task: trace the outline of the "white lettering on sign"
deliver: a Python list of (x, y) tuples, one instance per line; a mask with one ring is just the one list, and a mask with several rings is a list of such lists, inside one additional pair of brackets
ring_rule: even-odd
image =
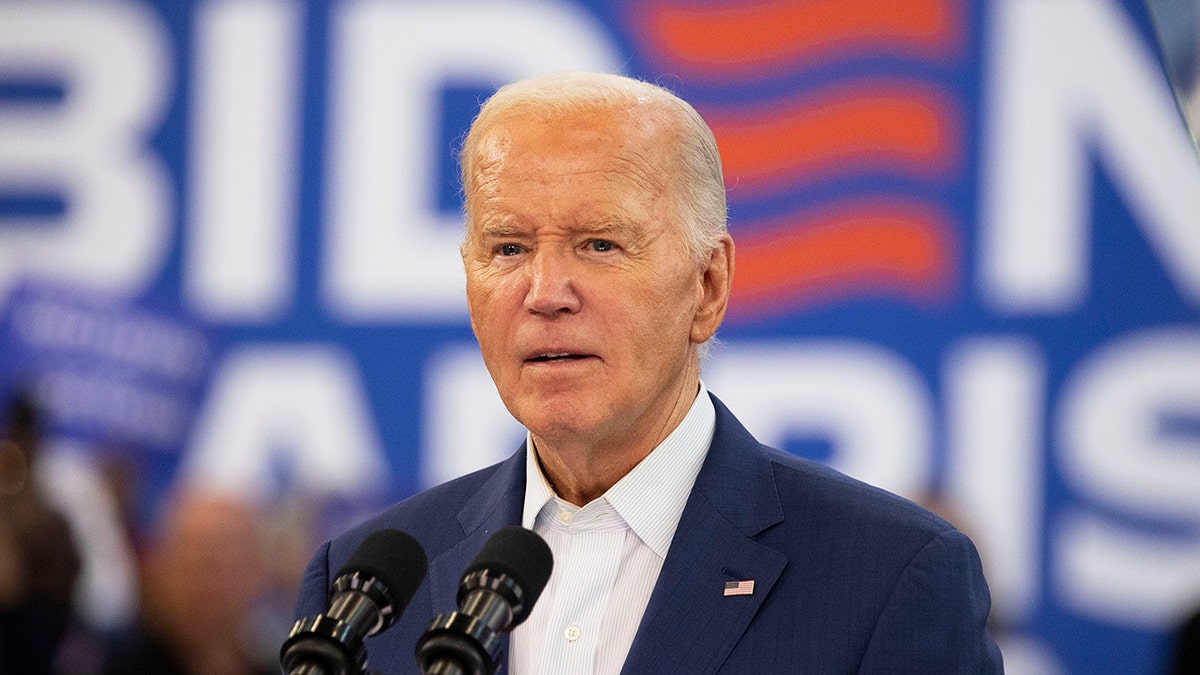
[(188, 239), (185, 247), (182, 291), (191, 308), (211, 321), (267, 322), (282, 317), (295, 297), (297, 252), (296, 240), (300, 173), (299, 155), (303, 13), (294, 0), (217, 0), (196, 5), (190, 140), (192, 155), (187, 207)]
[(1186, 301), (1200, 307), (1200, 238), (1197, 234), (1197, 216), (1200, 212), (1200, 166), (1160, 67), (1119, 7), (1109, 0), (1012, 0), (991, 3), (993, 43), (988, 46), (990, 100), (984, 143), (986, 154), (978, 271), (980, 291), (995, 309), (1014, 314), (1062, 314), (1078, 309), (1087, 295), (1089, 282), (1092, 152), (1097, 153), (1164, 267)]
[(424, 386), (426, 394), (422, 420), (421, 483), (424, 487), (432, 486), (500, 461), (514, 453), (525, 438), (525, 430), (507, 411), (484, 364), (477, 344), (472, 343), (461, 345), (448, 345), (429, 360)]
[(998, 619), (1008, 625), (1028, 617), (1036, 608), (1040, 595), (1041, 543), (1044, 515), (1044, 438), (1042, 433), (1046, 404), (1046, 366), (1038, 348), (1030, 339), (998, 338), (972, 338), (952, 347), (945, 360), (943, 393), (947, 448), (946, 489), (964, 519), (959, 525), (979, 546)]
[[(1124, 337), (1084, 359), (1065, 385), (1057, 431), (1063, 479), (1086, 501), (1105, 505), (1119, 519), (1078, 510), (1066, 520), (1055, 573), (1067, 603), (1093, 616), (1125, 624), (1135, 621), (1154, 628), (1164, 628), (1200, 596), (1200, 538), (1196, 533), (1200, 523), (1200, 411), (1200, 331), (1182, 329), (1159, 329)], [(1156, 533), (1134, 523), (1156, 521), (1164, 532)]]
[[(271, 497), (273, 490), (293, 489), (302, 493), (370, 496), (379, 494), (386, 484), (388, 468), (364, 387), (355, 360), (336, 347), (283, 345), (247, 347), (227, 355), (216, 374), (211, 394), (197, 422), (194, 442), (183, 469), (185, 481), (213, 486), (254, 497)], [(293, 485), (276, 485), (274, 468), (283, 467), (293, 476)]]
[(173, 192), (162, 159), (147, 148), (148, 138), (159, 122), (171, 83), (173, 57), (165, 30), (153, 14), (137, 3), (70, 3), (0, 2), (0, 68), (6, 76), (61, 83), (66, 97), (60, 102), (31, 105), (11, 105), (0, 108), (0, 184), (5, 190), (62, 196), (67, 207), (63, 216), (50, 224), (33, 217), (11, 216), (0, 223), (0, 299), (18, 278), (28, 273), (81, 282), (95, 288), (131, 293), (141, 292), (161, 270), (169, 248)]
[(828, 440), (834, 450), (829, 463), (848, 475), (914, 498), (926, 490), (931, 466), (933, 404), (920, 374), (908, 363), (886, 348), (866, 343), (830, 342), (740, 343), (719, 348), (705, 369), (704, 380), (760, 441), (782, 448), (790, 435), (819, 436)]

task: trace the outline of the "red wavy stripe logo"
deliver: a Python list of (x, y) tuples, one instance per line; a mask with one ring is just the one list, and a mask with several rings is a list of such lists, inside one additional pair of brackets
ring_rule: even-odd
[(774, 315), (850, 297), (882, 297), (904, 299), (919, 305), (936, 305), (945, 301), (956, 288), (958, 247), (951, 218), (935, 205), (904, 199), (841, 203), (813, 215), (792, 217), (781, 222), (753, 224), (737, 233), (737, 264), (730, 306), (731, 316), (744, 319), (767, 314)]
[(658, 67), (693, 80), (710, 81), (738, 80), (768, 76), (780, 66), (793, 67), (817, 60), (839, 59), (859, 54), (880, 55), (940, 61), (951, 59), (962, 51), (965, 33), (965, 4), (958, 0), (792, 0), (779, 2), (737, 2), (731, 3), (657, 2), (641, 6), (629, 19), (635, 36), (644, 40), (647, 54), (659, 60)]
[(852, 174), (874, 174), (904, 175), (923, 180), (937, 180), (957, 171), (962, 140), (962, 128), (956, 103), (935, 86), (917, 81), (858, 82), (807, 95), (801, 99), (730, 110), (707, 108), (701, 111), (712, 127), (721, 153), (725, 176), (734, 196), (748, 190), (751, 196), (795, 183)]

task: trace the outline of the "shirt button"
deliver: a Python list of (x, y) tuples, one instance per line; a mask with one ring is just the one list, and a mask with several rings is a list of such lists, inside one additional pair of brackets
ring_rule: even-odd
[(569, 625), (564, 631), (564, 635), (569, 642), (573, 642), (577, 640), (580, 636), (580, 632), (579, 628), (575, 625)]
[(559, 518), (562, 523), (566, 524), (570, 524), (573, 519), (573, 512), (567, 511), (559, 511)]

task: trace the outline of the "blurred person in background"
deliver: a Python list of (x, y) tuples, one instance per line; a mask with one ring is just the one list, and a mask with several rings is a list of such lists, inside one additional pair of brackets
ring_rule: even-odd
[(107, 675), (249, 675), (278, 672), (273, 664), (274, 654), (257, 654), (253, 629), (257, 602), (267, 585), (267, 570), (257, 512), (248, 504), (231, 497), (190, 490), (179, 495), (167, 509), (162, 524), (148, 542), (141, 564), (141, 613), (133, 629), (116, 641), (104, 670)]
[(29, 674), (68, 672), (60, 657), (74, 624), (72, 597), (80, 569), (80, 557), (68, 523), (46, 498), (33, 478), (33, 469), (41, 444), (40, 412), (32, 399), (20, 396), (13, 399), (7, 407), (0, 442), (0, 673)]

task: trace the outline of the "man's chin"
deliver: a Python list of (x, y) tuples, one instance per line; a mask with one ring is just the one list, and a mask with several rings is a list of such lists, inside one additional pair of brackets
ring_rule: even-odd
[(589, 436), (589, 430), (593, 427), (575, 416), (558, 414), (547, 414), (543, 413), (526, 416), (526, 421), (518, 420), (537, 438), (552, 442), (568, 441), (583, 439)]
[(540, 398), (524, 402), (519, 408), (515, 416), (535, 437), (551, 441), (581, 439), (586, 437), (596, 428), (596, 423), (593, 419), (596, 411), (587, 405), (589, 397), (559, 395), (554, 397)]

